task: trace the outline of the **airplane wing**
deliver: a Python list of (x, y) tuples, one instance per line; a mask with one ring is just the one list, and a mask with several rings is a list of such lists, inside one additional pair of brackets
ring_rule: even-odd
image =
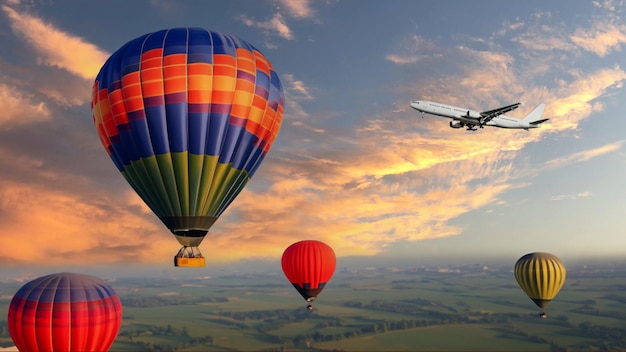
[(511, 105), (510, 105), (491, 110), (485, 111), (480, 113), (481, 117), (480, 120), (482, 125), (483, 124), (489, 122), (489, 121), (498, 116), (516, 109), (522, 104), (520, 103), (516, 103)]

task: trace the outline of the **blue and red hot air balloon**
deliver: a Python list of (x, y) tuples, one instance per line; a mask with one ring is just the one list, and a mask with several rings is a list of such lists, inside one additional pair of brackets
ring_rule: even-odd
[[(336, 257), (332, 248), (323, 242), (314, 240), (304, 240), (290, 245), (284, 252), (282, 256), (281, 263), (284, 274), (290, 282), (306, 301), (310, 302), (314, 301), (321, 292), (332, 276), (336, 267)], [(308, 305), (307, 309), (311, 310), (313, 305)]]
[(102, 67), (93, 85), (92, 116), (102, 144), (122, 175), (183, 246), (174, 259), (176, 266), (205, 266), (204, 260), (198, 248), (211, 226), (241, 191), (254, 174), (272, 146), (281, 126), (284, 103), (283, 90), (277, 74), (266, 57), (252, 45), (234, 36), (198, 28), (173, 28), (150, 33), (130, 41), (114, 53)]
[(69, 273), (59, 273), (40, 277), (23, 285), (14, 296), (10, 304), (8, 314), (8, 326), (10, 334), (17, 348), (21, 351), (35, 352), (40, 351), (108, 351), (118, 334), (122, 319), (122, 306), (119, 298), (111, 286), (99, 278), (83, 274)]

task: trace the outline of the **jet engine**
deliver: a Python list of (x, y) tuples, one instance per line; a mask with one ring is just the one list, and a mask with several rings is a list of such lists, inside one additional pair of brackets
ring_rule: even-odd
[(457, 120), (453, 120), (452, 122), (451, 120), (449, 124), (451, 128), (455, 128), (456, 129), (464, 127), (466, 125), (462, 122)]

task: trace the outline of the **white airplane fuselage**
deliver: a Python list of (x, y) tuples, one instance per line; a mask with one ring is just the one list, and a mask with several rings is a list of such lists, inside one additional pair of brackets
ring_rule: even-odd
[[(465, 126), (469, 127), (478, 125), (514, 129), (523, 129), (538, 128), (541, 122), (533, 124), (532, 122), (538, 121), (543, 112), (544, 104), (542, 104), (536, 109), (524, 118), (520, 118), (510, 117), (503, 114), (493, 117), (489, 121), (481, 122), (483, 115), (479, 112), (471, 109), (467, 109), (440, 103), (428, 101), (419, 100), (411, 102), (410, 106), (415, 110), (432, 115), (449, 118), (454, 120), (450, 122), (450, 127), (455, 128), (461, 128)], [(532, 118), (528, 118), (531, 114), (533, 114)]]

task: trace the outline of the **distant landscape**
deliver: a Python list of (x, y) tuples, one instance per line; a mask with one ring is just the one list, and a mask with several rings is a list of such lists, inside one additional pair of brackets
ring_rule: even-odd
[[(547, 309), (548, 319), (538, 318), (539, 310), (516, 284), (509, 266), (496, 267), (474, 264), (464, 266), (372, 267), (338, 268), (336, 274), (314, 304), (314, 311), (305, 310), (306, 303), (279, 272), (226, 274), (213, 277), (183, 278), (117, 278), (110, 283), (121, 297), (124, 313), (122, 327), (111, 351), (226, 351), (230, 350), (257, 351), (301, 350), (388, 351), (517, 351), (626, 350), (626, 267), (615, 266), (569, 268), (567, 281), (561, 292)], [(10, 299), (21, 284), (7, 280), (0, 285), (1, 298), (0, 347), (13, 346), (7, 330), (6, 315)]]

